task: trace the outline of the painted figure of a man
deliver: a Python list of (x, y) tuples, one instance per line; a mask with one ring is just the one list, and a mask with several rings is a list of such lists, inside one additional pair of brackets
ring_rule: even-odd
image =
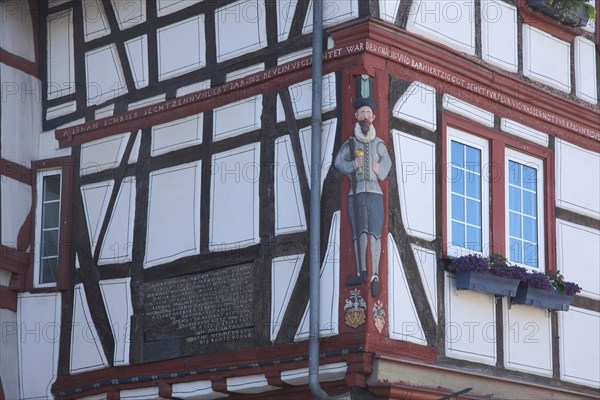
[(345, 283), (349, 286), (367, 282), (367, 246), (369, 247), (372, 270), (370, 281), (371, 295), (377, 298), (379, 291), (379, 264), (381, 252), (381, 238), (384, 219), (384, 208), (383, 195), (379, 182), (385, 180), (391, 168), (391, 160), (386, 145), (380, 138), (376, 137), (376, 132), (372, 123), (375, 119), (375, 103), (369, 98), (360, 98), (354, 103), (356, 123), (354, 129), (354, 136), (349, 138), (341, 147), (335, 159), (335, 167), (351, 179), (352, 185), (348, 195), (348, 209), (353, 235), (353, 242), (356, 264), (356, 275)]

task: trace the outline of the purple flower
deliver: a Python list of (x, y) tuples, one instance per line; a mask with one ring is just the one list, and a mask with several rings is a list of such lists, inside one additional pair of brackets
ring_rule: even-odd
[(489, 266), (487, 260), (482, 257), (478, 255), (468, 255), (453, 259), (448, 268), (449, 272), (486, 272), (489, 270)]
[(550, 279), (547, 275), (537, 272), (532, 272), (534, 273), (529, 273), (526, 277), (522, 282), (526, 284), (531, 287), (537, 288), (546, 291), (552, 291), (554, 288)]

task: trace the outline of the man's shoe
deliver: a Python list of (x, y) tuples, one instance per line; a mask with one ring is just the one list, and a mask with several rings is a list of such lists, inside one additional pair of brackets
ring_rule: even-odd
[(354, 275), (346, 280), (345, 285), (348, 286), (360, 286), (361, 284), (361, 277), (357, 275)]
[(371, 279), (371, 294), (373, 298), (379, 297), (378, 296), (379, 284), (379, 280), (377, 275), (373, 275)]

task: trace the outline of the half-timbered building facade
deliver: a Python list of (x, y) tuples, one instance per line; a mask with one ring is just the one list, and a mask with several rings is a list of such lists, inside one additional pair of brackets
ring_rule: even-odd
[[(321, 160), (311, 160), (312, 0), (50, 0), (46, 2), (2, 0), (0, 29), (1, 117), (0, 399), (308, 399), (309, 274), (311, 166), (321, 168), (320, 380), (322, 389), (335, 399), (437, 399), (454, 394), (465, 399), (591, 399), (600, 397), (600, 38), (598, 18), (575, 28), (533, 9), (538, 2), (522, 0), (324, 0)], [(467, 254), (490, 255), (496, 252), (533, 272), (559, 272), (582, 287), (566, 312), (516, 303), (511, 297), (456, 289), (456, 277), (446, 269), (451, 259)], [(382, 227), (355, 227), (352, 221), (381, 214), (368, 204), (358, 205), (358, 172), (344, 173), (338, 162), (359, 118), (355, 105), (366, 98), (373, 113), (374, 146), (362, 141), (360, 174), (376, 173), (388, 156), (391, 168), (372, 182), (382, 200)], [(380, 258), (368, 257), (357, 270), (362, 233), (366, 250)]]

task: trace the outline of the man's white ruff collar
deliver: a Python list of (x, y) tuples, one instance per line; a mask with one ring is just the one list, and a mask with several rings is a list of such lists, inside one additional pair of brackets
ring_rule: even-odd
[(354, 134), (357, 140), (363, 143), (369, 143), (375, 139), (376, 133), (375, 129), (373, 125), (370, 126), (369, 130), (366, 135), (363, 134), (359, 123), (357, 122), (354, 129)]

